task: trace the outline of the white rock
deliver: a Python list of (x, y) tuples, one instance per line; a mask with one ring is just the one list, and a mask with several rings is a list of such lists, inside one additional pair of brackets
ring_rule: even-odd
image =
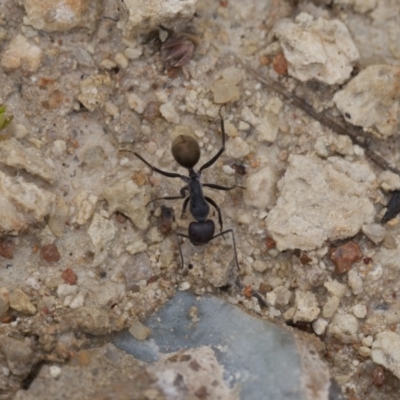
[(77, 223), (80, 225), (83, 225), (87, 223), (94, 213), (95, 208), (98, 200), (97, 196), (88, 193), (84, 191), (79, 191), (73, 200), (73, 203), (75, 207), (75, 214), (73, 218), (72, 217), (72, 222)]
[(294, 324), (298, 321), (312, 322), (317, 318), (320, 312), (320, 308), (318, 306), (318, 302), (316, 296), (312, 292), (308, 291), (307, 292), (297, 289), (295, 295), (295, 313), (293, 317)]
[(24, 24), (31, 25), (36, 29), (48, 32), (58, 32), (70, 30), (79, 27), (93, 27), (102, 8), (101, 3), (97, 1), (77, 0), (73, 1), (67, 0), (25, 0), (24, 4), (26, 15), (23, 20)]
[(355, 125), (363, 127), (363, 129), (381, 138), (386, 138), (391, 136), (397, 131), (400, 90), (400, 85), (397, 83), (400, 75), (400, 67), (388, 65), (372, 65), (362, 71), (346, 85), (346, 87), (334, 95), (333, 100), (347, 121)]
[(64, 284), (62, 284), (57, 287), (57, 296), (61, 299), (63, 300), (64, 299), (68, 296), (73, 296), (77, 294), (78, 292), (78, 286), (74, 285)]
[(22, 177), (10, 177), (0, 171), (0, 196), (1, 200), (0, 215), (0, 234), (16, 234), (27, 229), (30, 226), (42, 221), (51, 212), (53, 204), (55, 200), (55, 195), (36, 186), (35, 184), (26, 182)]
[(321, 82), (329, 84), (337, 84), (345, 82), (349, 77), (353, 68), (351, 64), (359, 58), (359, 53), (353, 42), (345, 25), (339, 20), (328, 20), (321, 18), (314, 20), (312, 16), (305, 13), (301, 13), (296, 18), (295, 23), (288, 20), (280, 20), (274, 28), (274, 32), (278, 39), (284, 52), (285, 57), (288, 62), (288, 73), (303, 82), (308, 80), (315, 79)]
[(140, 48), (129, 47), (125, 49), (124, 53), (127, 58), (131, 60), (135, 60), (139, 58), (142, 54), (143, 52), (144, 51)]
[(277, 176), (276, 171), (271, 165), (266, 165), (257, 172), (252, 174), (247, 177), (245, 186), (246, 188), (244, 195), (244, 201), (247, 206), (256, 208), (263, 211), (264, 210), (271, 207), (276, 201), (276, 188)]
[(160, 107), (160, 111), (161, 115), (165, 118), (165, 120), (171, 123), (178, 124), (180, 120), (179, 114), (177, 112), (172, 103), (168, 102), (166, 103), (161, 105)]
[(69, 215), (70, 206), (66, 202), (61, 196), (57, 196), (53, 205), (48, 221), (48, 226), (53, 235), (59, 237), (63, 236), (63, 235)]
[(223, 165), (222, 170), (226, 175), (235, 175), (235, 171), (231, 166), (227, 165)]
[(272, 143), (276, 140), (278, 134), (279, 126), (279, 117), (276, 113), (266, 112), (260, 123), (256, 127), (257, 136), (257, 140), (261, 142), (264, 141)]
[(400, 188), (400, 177), (399, 175), (392, 172), (392, 171), (387, 170), (382, 172), (381, 172), (379, 176), (378, 175), (379, 184), (382, 189), (386, 191), (390, 191), (399, 190)]
[(332, 134), (327, 133), (322, 136), (318, 137), (316, 142), (314, 146), (314, 149), (319, 156), (325, 158), (333, 155), (337, 153), (344, 155), (354, 155), (354, 147), (351, 140), (349, 136)]
[(138, 239), (133, 241), (126, 246), (126, 251), (131, 254), (136, 254), (144, 251), (148, 248), (147, 244), (142, 241), (144, 240)]
[(348, 273), (348, 283), (351, 288), (354, 295), (362, 294), (363, 290), (363, 283), (362, 279), (360, 275), (356, 269), (351, 269)]
[(99, 108), (99, 107), (103, 107), (107, 99), (109, 91), (111, 90), (112, 83), (111, 79), (109, 75), (103, 74), (95, 74), (83, 80), (81, 80), (79, 84), (80, 88), (80, 94), (78, 95), (78, 99), (89, 111), (93, 111)]
[(253, 269), (258, 272), (263, 272), (267, 270), (268, 268), (268, 263), (267, 261), (257, 260), (252, 264)]
[(76, 297), (72, 299), (73, 300), (69, 303), (69, 307), (72, 309), (77, 309), (83, 306), (84, 305), (85, 293), (81, 292), (80, 292)]
[(228, 67), (222, 71), (222, 77), (227, 80), (232, 82), (232, 83), (236, 84), (240, 82), (242, 78), (242, 73), (241, 69), (231, 66), (232, 67)]
[(191, 286), (189, 282), (185, 281), (179, 284), (179, 290), (181, 291), (185, 291), (189, 289), (190, 289)]
[(385, 227), (379, 224), (366, 224), (362, 226), (362, 232), (375, 244), (379, 244), (384, 238), (386, 234), (386, 230)]
[(354, 10), (357, 12), (362, 13), (366, 13), (371, 11), (376, 8), (378, 1), (379, 0), (354, 0)]
[(364, 337), (361, 342), (364, 346), (371, 347), (373, 342), (373, 337), (371, 335), (367, 335), (369, 336)]
[(278, 286), (274, 288), (272, 292), (275, 293), (276, 297), (276, 304), (283, 306), (288, 305), (292, 297), (292, 292), (284, 286)]
[(39, 68), (42, 57), (42, 50), (37, 45), (30, 43), (23, 35), (18, 35), (12, 39), (9, 45), (5, 49), (1, 57), (0, 64), (3, 69), (7, 71), (12, 71), (21, 68), (29, 73), (33, 73)]
[(28, 314), (32, 315), (36, 313), (36, 308), (31, 302), (29, 298), (21, 289), (18, 288), (9, 294), (9, 303), (11, 308), (17, 311)]
[(105, 112), (114, 118), (116, 118), (118, 115), (119, 117), (119, 108), (113, 103), (109, 101), (106, 101), (104, 105), (104, 108)]
[(374, 341), (372, 345), (371, 354), (371, 358), (375, 363), (383, 366), (392, 372), (396, 377), (400, 379), (400, 336), (392, 331), (385, 331), (377, 334)]
[(60, 157), (66, 153), (66, 142), (63, 140), (55, 140), (52, 145), (52, 152), (54, 156), (59, 157)]
[(56, 379), (60, 376), (62, 371), (60, 367), (58, 366), (52, 365), (51, 367), (50, 365), (49, 372), (50, 376), (54, 379)]
[(358, 350), (359, 354), (363, 357), (370, 357), (371, 355), (371, 349), (368, 347), (364, 346), (360, 346)]
[(151, 334), (151, 330), (146, 326), (142, 324), (139, 320), (136, 320), (131, 326), (129, 329), (129, 332), (135, 339), (140, 340), (146, 340), (149, 336)]
[(129, 63), (129, 61), (125, 54), (121, 53), (117, 53), (114, 58), (116, 62), (120, 67), (124, 69), (128, 67)]
[(362, 319), (366, 317), (367, 313), (367, 309), (365, 305), (359, 304), (357, 304), (353, 306), (352, 311), (355, 316), (360, 319)]
[(271, 291), (266, 294), (266, 298), (267, 304), (271, 306), (275, 306), (276, 302), (276, 300), (277, 296), (275, 292)]
[(324, 318), (331, 318), (336, 311), (339, 305), (340, 301), (340, 300), (338, 297), (334, 296), (330, 297), (329, 297), (324, 305), (323, 309), (322, 314)]
[(52, 184), (56, 182), (58, 178), (58, 175), (54, 163), (52, 159), (43, 157), (43, 155), (39, 150), (34, 147), (24, 147), (19, 141), (14, 138), (10, 138), (10, 139), (2, 141), (0, 148), (0, 161), (1, 163), (17, 169), (25, 169), (29, 174), (35, 175)]
[(359, 162), (351, 162), (331, 156), (326, 162), (314, 156), (291, 155), (288, 160), (288, 167), (284, 177), (277, 183), (280, 194), (276, 206), (270, 211), (266, 220), (269, 232), (277, 244), (277, 248), (281, 251), (291, 249), (312, 250), (322, 247), (326, 240), (337, 240), (351, 237), (358, 233), (364, 223), (372, 223), (374, 215), (374, 207), (368, 196), (368, 192), (372, 187), (375, 177), (367, 164)]
[(358, 340), (356, 335), (358, 330), (359, 325), (358, 321), (356, 317), (350, 314), (342, 313), (337, 313), (334, 317), (329, 328), (329, 333), (341, 340), (345, 343), (349, 343)]
[(141, 188), (132, 181), (131, 176), (127, 176), (117, 181), (104, 190), (103, 195), (109, 205), (109, 213), (111, 214), (118, 211), (125, 215), (140, 229), (146, 229), (149, 225), (147, 209), (145, 209), (146, 205), (149, 201), (149, 195), (146, 194), (145, 188)]
[(146, 102), (135, 93), (130, 92), (132, 93), (128, 93), (126, 97), (127, 97), (128, 106), (139, 114), (142, 114), (146, 106)]
[(228, 157), (236, 158), (237, 159), (242, 158), (246, 156), (250, 153), (250, 149), (248, 144), (240, 137), (239, 136), (229, 140), (226, 145), (226, 153)]
[(117, 4), (121, 11), (121, 19), (118, 24), (118, 27), (123, 30), (124, 37), (132, 38), (142, 34), (155, 30), (160, 26), (164, 26), (173, 29), (178, 25), (188, 22), (192, 19), (195, 12), (195, 5), (198, 0), (118, 0)]
[(324, 285), (330, 294), (336, 296), (340, 298), (344, 296), (346, 292), (346, 285), (342, 284), (335, 280), (332, 281), (326, 282), (325, 281)]
[(225, 104), (229, 102), (234, 102), (240, 99), (240, 93), (238, 87), (231, 81), (224, 79), (219, 79), (213, 83), (212, 89), (213, 91), (213, 99), (216, 104)]
[(106, 250), (114, 238), (116, 231), (114, 224), (109, 220), (96, 213), (93, 218), (88, 230), (88, 235), (89, 235), (96, 250), (101, 251)]
[(150, 228), (146, 235), (147, 241), (148, 239), (149, 244), (159, 243), (163, 241), (164, 240), (164, 236), (161, 233), (159, 229), (160, 228), (153, 226), (155, 227)]
[(328, 325), (328, 321), (322, 318), (319, 318), (313, 322), (312, 325), (314, 332), (318, 335), (323, 335)]

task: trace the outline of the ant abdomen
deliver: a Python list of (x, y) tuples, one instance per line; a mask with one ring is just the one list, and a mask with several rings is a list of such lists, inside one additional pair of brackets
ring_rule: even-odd
[(203, 245), (213, 239), (215, 230), (215, 223), (211, 220), (207, 220), (202, 222), (191, 222), (189, 225), (188, 234), (191, 242), (195, 245)]
[(196, 165), (200, 158), (200, 148), (198, 142), (192, 137), (188, 135), (179, 135), (173, 140), (171, 150), (172, 154), (176, 162), (181, 166), (187, 169), (192, 169)]

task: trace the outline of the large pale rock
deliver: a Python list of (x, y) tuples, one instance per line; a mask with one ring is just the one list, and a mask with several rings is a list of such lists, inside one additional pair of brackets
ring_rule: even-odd
[(14, 138), (11, 138), (2, 142), (0, 148), (0, 162), (8, 166), (18, 169), (23, 169), (31, 174), (35, 175), (48, 182), (53, 184), (57, 181), (58, 175), (53, 160), (49, 158), (44, 158), (40, 151), (33, 147), (25, 147), (18, 141)]
[(392, 372), (396, 377), (400, 379), (400, 336), (392, 331), (383, 331), (385, 332), (378, 333), (372, 345), (371, 353), (371, 357), (374, 362), (383, 366)]
[(13, 71), (19, 68), (29, 73), (33, 73), (39, 68), (42, 57), (42, 49), (29, 41), (22, 35), (16, 35), (5, 49), (1, 57), (0, 64), (3, 69), (7, 71)]
[(128, 176), (119, 180), (106, 189), (103, 194), (109, 205), (109, 212), (111, 214), (117, 211), (127, 216), (139, 229), (145, 229), (149, 226), (148, 213), (145, 208), (145, 207), (149, 200), (149, 196), (146, 193), (145, 189), (140, 187), (134, 183), (130, 176)]
[(31, 225), (41, 222), (51, 212), (52, 206), (55, 200), (55, 195), (36, 186), (35, 184), (26, 182), (22, 177), (11, 177), (0, 171), (0, 234), (17, 234), (25, 230)]
[(95, 23), (101, 9), (102, 2), (98, 0), (25, 0), (24, 6), (27, 14), (23, 20), (24, 24), (33, 26), (36, 29), (48, 32), (56, 32), (67, 31), (79, 27), (90, 27), (95, 26)]
[(355, 125), (360, 126), (365, 130), (381, 138), (386, 138), (392, 135), (397, 131), (398, 123), (398, 116), (400, 92), (400, 67), (388, 65), (373, 65), (368, 67), (351, 80), (344, 89), (336, 93), (333, 100), (347, 121)]
[(275, 170), (271, 165), (266, 165), (255, 173), (248, 176), (246, 180), (246, 190), (244, 194), (244, 200), (246, 205), (249, 206), (254, 207), (260, 210), (264, 210), (270, 207), (275, 202), (276, 196), (276, 189), (277, 175)]
[(112, 82), (109, 76), (105, 74), (97, 74), (91, 76), (84, 80), (80, 81), (80, 94), (78, 95), (78, 99), (89, 111), (93, 111), (100, 107), (103, 107), (107, 99), (109, 91), (111, 90)]
[(96, 213), (93, 217), (92, 221), (88, 230), (88, 234), (91, 239), (93, 244), (97, 250), (102, 251), (108, 247), (114, 238), (116, 230), (112, 222), (107, 219)]
[(306, 13), (299, 14), (294, 22), (285, 19), (278, 22), (274, 29), (274, 31), (281, 45), (289, 65), (288, 70), (291, 75), (303, 82), (314, 79), (327, 84), (339, 84), (344, 82), (349, 78), (353, 68), (352, 64), (359, 58), (359, 53), (352, 40), (346, 26), (339, 20), (328, 20), (321, 18), (314, 20), (312, 16)]
[(291, 249), (311, 250), (322, 247), (326, 240), (338, 240), (354, 236), (364, 224), (373, 222), (374, 208), (372, 203), (368, 196), (368, 192), (375, 180), (375, 176), (367, 164), (359, 162), (350, 162), (337, 157), (331, 157), (326, 162), (314, 156), (291, 155), (288, 160), (289, 164), (285, 176), (277, 183), (280, 194), (276, 205), (269, 213), (267, 219), (267, 226), (280, 251)]
[(117, 26), (123, 30), (124, 36), (132, 38), (144, 33), (147, 33), (158, 28), (161, 25), (170, 28), (174, 28), (178, 24), (187, 22), (191, 20), (195, 12), (195, 5), (198, 0), (118, 0), (122, 18)]

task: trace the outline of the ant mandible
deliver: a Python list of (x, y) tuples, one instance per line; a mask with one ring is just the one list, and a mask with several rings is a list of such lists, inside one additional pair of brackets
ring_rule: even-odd
[[(181, 175), (177, 173), (165, 171), (153, 166), (136, 152), (133, 153), (153, 171), (170, 178), (180, 178), (187, 184), (181, 188), (179, 196), (170, 196), (153, 199), (152, 201), (161, 200), (161, 199), (168, 200), (185, 199), (182, 208), (182, 216), (186, 211), (188, 203), (191, 214), (195, 220), (189, 224), (188, 235), (176, 233), (178, 237), (183, 237), (189, 239), (194, 246), (204, 245), (216, 238), (225, 234), (232, 233), (235, 260), (238, 270), (239, 268), (234, 232), (230, 229), (223, 231), (223, 225), (220, 207), (211, 198), (204, 196), (202, 187), (208, 187), (214, 189), (226, 191), (233, 190), (236, 186), (227, 187), (211, 183), (201, 183), (200, 180), (202, 171), (214, 164), (225, 150), (225, 132), (224, 121), (220, 111), (222, 139), (222, 146), (218, 152), (196, 172), (194, 168), (200, 158), (200, 148), (198, 143), (192, 136), (186, 135), (180, 135), (176, 137), (172, 143), (171, 151), (174, 158), (177, 163), (188, 170), (189, 176)], [(213, 206), (217, 212), (221, 232), (215, 235), (215, 223), (210, 219), (208, 219), (210, 208), (209, 203)], [(180, 255), (182, 268), (184, 268), (184, 263), (182, 251), (180, 243), (178, 238), (178, 244)]]

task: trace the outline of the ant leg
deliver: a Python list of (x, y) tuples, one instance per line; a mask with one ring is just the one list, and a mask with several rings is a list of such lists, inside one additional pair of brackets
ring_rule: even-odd
[(136, 156), (143, 162), (153, 171), (157, 172), (167, 177), (174, 178), (180, 178), (184, 180), (185, 177), (177, 173), (167, 172), (169, 171), (164, 171), (158, 168), (153, 166), (136, 152), (132, 153)]
[(236, 185), (229, 187), (219, 185), (210, 183), (203, 183), (202, 186), (204, 187), (208, 187), (219, 190), (225, 191), (229, 191), (235, 188), (241, 188), (243, 189), (246, 188), (238, 185)]
[(186, 186), (180, 189), (180, 195), (178, 196), (170, 196), (155, 198), (149, 201), (146, 205), (146, 206), (152, 202), (159, 200), (173, 200), (182, 199), (186, 197), (186, 190), (189, 190), (188, 186)]
[(222, 140), (222, 146), (215, 156), (214, 156), (199, 169), (199, 173), (203, 170), (209, 167), (214, 164), (224, 151), (225, 149), (225, 132), (224, 121), (221, 114), (221, 108), (220, 111), (221, 124)]
[(180, 233), (176, 233), (177, 238), (178, 246), (179, 251), (181, 260), (181, 265), (182, 271), (184, 268), (184, 264), (183, 255), (180, 242), (179, 241), (179, 237), (183, 237), (188, 239), (190, 240), (189, 236)]
[(212, 205), (216, 210), (218, 214), (218, 220), (220, 225), (220, 229), (222, 232), (223, 226), (222, 217), (220, 207), (216, 204), (214, 200), (208, 197), (204, 197), (206, 201)]
[(188, 196), (185, 200), (183, 204), (181, 215), (181, 219), (186, 212), (186, 210), (189, 200), (190, 200), (190, 196)]
[(227, 233), (231, 233), (232, 235), (233, 243), (235, 258), (236, 264), (239, 271), (240, 269), (238, 261), (236, 246), (235, 238), (234, 233), (232, 229), (229, 229), (214, 236), (211, 240), (212, 240), (220, 236), (222, 236)]

